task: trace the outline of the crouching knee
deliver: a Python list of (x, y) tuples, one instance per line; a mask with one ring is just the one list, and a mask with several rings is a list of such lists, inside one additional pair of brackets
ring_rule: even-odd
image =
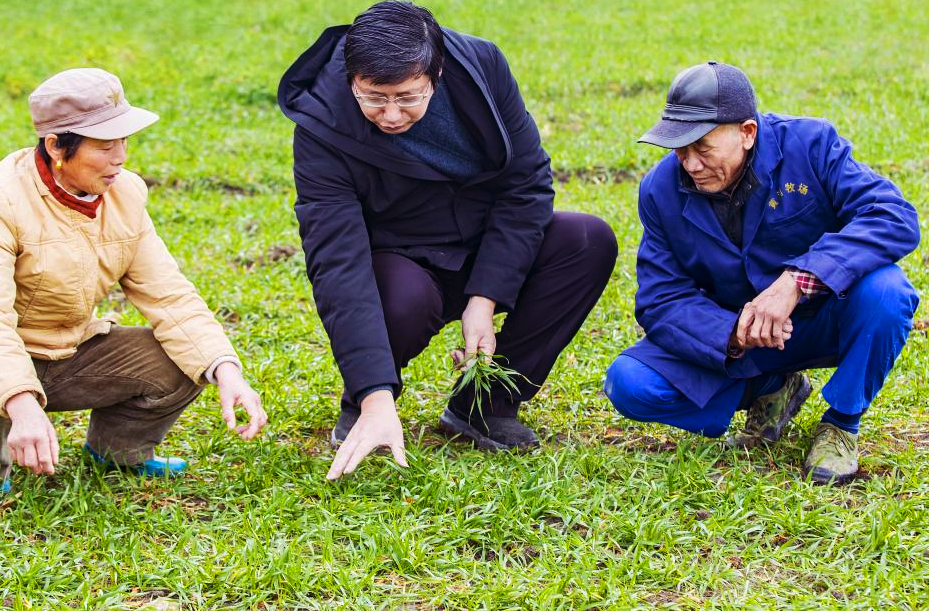
[(584, 251), (588, 259), (589, 273), (608, 278), (613, 270), (618, 253), (618, 246), (615, 234), (610, 226), (600, 218), (590, 215), (578, 215), (579, 221), (583, 228), (583, 238), (581, 242), (584, 246)]
[[(648, 366), (633, 358), (625, 355), (619, 355), (608, 368), (604, 385), (604, 391), (616, 410), (625, 417), (642, 422), (656, 421), (653, 415), (657, 405), (668, 401), (669, 397), (662, 396), (663, 386), (669, 386), (663, 378)], [(660, 382), (654, 379), (660, 377)]]
[(559, 260), (571, 262), (579, 268), (579, 282), (591, 277), (598, 278), (608, 278), (614, 267), (618, 249), (616, 237), (611, 227), (603, 220), (593, 215), (575, 212), (557, 212), (546, 231), (546, 238), (557, 247)]
[(604, 390), (617, 412), (629, 419), (641, 422), (657, 422), (712, 438), (720, 436), (726, 431), (733, 411), (721, 403), (701, 408), (688, 399), (658, 372), (632, 357), (620, 355), (608, 369), (604, 386)]
[(204, 389), (204, 385), (194, 381), (189, 377), (165, 354), (157, 367), (158, 375), (158, 381), (145, 396), (150, 409), (155, 411), (170, 413), (185, 407), (197, 398)]
[(889, 265), (873, 271), (862, 278), (850, 288), (847, 294), (850, 304), (854, 304), (854, 311), (865, 312), (881, 326), (902, 326), (908, 329), (919, 302), (918, 294), (901, 269), (896, 265)]

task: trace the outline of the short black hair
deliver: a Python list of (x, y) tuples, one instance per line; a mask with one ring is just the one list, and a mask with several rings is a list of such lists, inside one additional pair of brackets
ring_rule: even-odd
[[(57, 143), (56, 148), (64, 150), (63, 156), (64, 160), (70, 160), (77, 152), (85, 137), (71, 132), (68, 132), (60, 134), (56, 134), (57, 138)], [(45, 137), (40, 137), (37, 146), (40, 155), (46, 164), (50, 166), (52, 162), (51, 157), (46, 148), (45, 143)]]
[(435, 86), (441, 72), (444, 59), (443, 32), (430, 11), (406, 1), (389, 0), (375, 4), (357, 16), (347, 32), (344, 53), (346, 70), (350, 81), (357, 76), (370, 81), (375, 85), (395, 85), (409, 79), (427, 75)]

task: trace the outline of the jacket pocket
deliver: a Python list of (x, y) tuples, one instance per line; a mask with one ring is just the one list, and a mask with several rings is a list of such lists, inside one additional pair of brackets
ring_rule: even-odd
[(813, 200), (798, 210), (782, 218), (772, 219), (771, 214), (767, 214), (756, 239), (757, 242), (766, 243), (772, 246), (774, 250), (790, 257), (798, 256), (807, 252), (812, 245), (821, 238), (823, 234), (835, 230), (837, 220), (830, 204), (817, 200)]
[(834, 213), (830, 204), (814, 199), (802, 206), (799, 210), (790, 212), (788, 216), (783, 217), (773, 218), (771, 214), (766, 215), (766, 222), (771, 229), (776, 231), (797, 223), (812, 224), (821, 224), (821, 221), (830, 217), (834, 219)]
[(78, 247), (69, 241), (63, 241), (32, 245), (26, 244), (17, 260), (16, 279), (19, 326), (45, 328), (71, 326), (82, 320), (80, 313), (87, 309), (83, 306), (81, 257)]

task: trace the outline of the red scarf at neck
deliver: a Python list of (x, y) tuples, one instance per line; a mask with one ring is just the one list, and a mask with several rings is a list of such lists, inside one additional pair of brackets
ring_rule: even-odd
[(90, 202), (79, 199), (61, 187), (56, 181), (48, 165), (47, 165), (37, 149), (36, 148), (35, 157), (36, 165), (40, 176), (43, 182), (58, 202), (92, 219), (96, 218), (96, 210), (102, 202), (103, 196), (99, 194), (94, 200)]

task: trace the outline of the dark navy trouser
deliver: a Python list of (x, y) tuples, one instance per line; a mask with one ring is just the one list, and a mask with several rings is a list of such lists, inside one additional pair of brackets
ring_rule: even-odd
[(866, 410), (879, 391), (906, 341), (919, 300), (916, 292), (898, 266), (890, 265), (871, 272), (850, 288), (845, 297), (831, 295), (813, 316), (792, 318), (794, 330), (783, 351), (773, 348), (755, 348), (750, 354), (763, 373), (753, 380), (735, 379), (723, 388), (702, 408), (688, 399), (658, 372), (632, 357), (620, 355), (607, 370), (605, 392), (617, 410), (628, 418), (645, 422), (659, 422), (710, 437), (718, 437), (724, 433), (748, 390), (748, 401), (775, 389), (773, 382), (785, 373), (798, 370), (798, 364), (818, 361), (835, 363), (835, 372), (822, 390), (823, 397), (831, 407), (844, 414), (858, 414)]
[[(524, 375), (528, 380), (518, 380), (519, 391), (511, 394), (506, 388), (492, 387), (489, 397), (482, 398), (482, 410), (485, 415), (515, 418), (520, 402), (532, 397), (543, 383), (561, 352), (573, 338), (604, 289), (615, 265), (617, 246), (615, 235), (608, 224), (593, 215), (570, 212), (556, 212), (546, 229), (542, 243), (512, 310), (508, 313), (497, 338), (497, 353), (507, 359), (505, 365)], [(372, 260), (398, 379), (402, 368), (427, 347), (431, 339), (448, 323), (461, 317), (469, 299), (464, 290), (470, 275), (470, 263), (458, 272), (430, 267), (395, 253), (373, 253)], [(449, 407), (459, 415), (468, 416), (474, 393), (470, 387), (450, 399)], [(342, 409), (359, 409), (346, 393), (342, 392)]]

